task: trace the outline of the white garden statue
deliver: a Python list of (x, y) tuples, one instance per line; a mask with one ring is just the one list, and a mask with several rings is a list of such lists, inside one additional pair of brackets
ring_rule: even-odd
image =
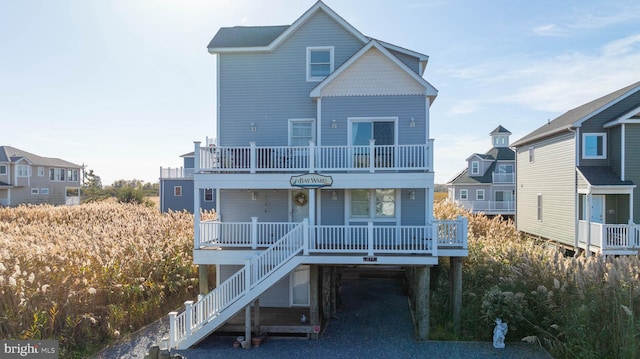
[(506, 333), (507, 335), (508, 327), (507, 323), (501, 322), (503, 321), (499, 318), (498, 317), (495, 321), (496, 325), (493, 332), (493, 344), (494, 348), (504, 348), (505, 346), (505, 342), (504, 344)]

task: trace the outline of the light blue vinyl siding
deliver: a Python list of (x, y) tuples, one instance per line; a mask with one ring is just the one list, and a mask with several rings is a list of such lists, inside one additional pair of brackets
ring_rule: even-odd
[[(321, 225), (340, 225), (344, 224), (345, 213), (344, 202), (345, 197), (344, 190), (340, 189), (334, 190), (330, 188), (320, 190), (321, 198)], [(336, 194), (336, 200), (332, 200), (334, 191)]]
[[(176, 211), (181, 211), (185, 210), (193, 214), (194, 200), (194, 189), (193, 180), (187, 179), (163, 179), (161, 184), (162, 208), (160, 208), (161, 212)], [(209, 202), (204, 202), (204, 189), (200, 189), (200, 196), (201, 208), (205, 210), (214, 210), (216, 201), (215, 194), (215, 189), (213, 192), (213, 200)], [(174, 196), (174, 186), (182, 186), (182, 196)]]
[[(334, 67), (338, 68), (342, 64), (364, 45), (325, 14), (319, 12), (282, 44), (272, 52), (266, 53), (221, 54), (219, 58), (220, 74), (220, 119), (219, 140), (221, 146), (239, 145), (248, 145), (250, 141), (254, 141), (259, 145), (288, 145), (288, 120), (294, 118), (316, 118), (316, 104), (309, 96), (310, 92), (319, 82), (306, 82), (306, 47), (334, 46)], [(250, 125), (253, 121), (257, 128), (255, 132), (250, 132)]]
[[(426, 133), (427, 129), (425, 120), (426, 112), (426, 100), (424, 96), (414, 95), (416, 96), (376, 96), (330, 97), (322, 98), (322, 145), (327, 146), (350, 144), (347, 138), (348, 117), (398, 117), (398, 138), (399, 144), (424, 144), (427, 137)], [(337, 129), (332, 128), (331, 123), (336, 119)], [(415, 127), (410, 127), (411, 118), (415, 119)]]
[[(221, 217), (224, 222), (251, 222), (251, 217), (257, 217), (259, 222), (289, 222), (288, 211), (288, 190), (225, 190), (221, 191), (221, 206), (220, 213)], [(251, 192), (256, 192), (256, 199), (254, 202)]]
[(401, 192), (401, 225), (425, 225), (426, 221), (425, 208), (425, 197), (426, 193), (425, 189), (412, 189), (415, 193), (415, 199), (410, 199), (410, 189), (402, 189)]

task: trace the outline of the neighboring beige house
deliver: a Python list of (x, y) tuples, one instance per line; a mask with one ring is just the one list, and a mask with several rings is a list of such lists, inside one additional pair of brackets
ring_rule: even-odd
[(64, 160), (39, 156), (10, 146), (0, 146), (0, 206), (13, 206), (23, 204), (34, 204), (73, 205), (80, 203), (80, 196), (81, 166)]
[(447, 183), (448, 189), (448, 199), (452, 202), (456, 203), (474, 213), (483, 213), (490, 216), (497, 215), (508, 217), (515, 215), (515, 151), (509, 147), (509, 137), (512, 133), (502, 126), (499, 126), (490, 133), (492, 147), (485, 154), (475, 153), (466, 159), (468, 166)]
[(516, 151), (516, 225), (518, 230), (539, 237), (549, 239), (569, 248), (607, 255), (637, 255), (640, 247), (640, 196), (637, 186), (640, 181), (640, 81), (573, 109), (535, 130), (512, 144)]

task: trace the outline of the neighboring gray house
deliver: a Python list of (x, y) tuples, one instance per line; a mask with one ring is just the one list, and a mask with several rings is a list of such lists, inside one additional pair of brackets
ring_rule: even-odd
[(637, 186), (640, 181), (640, 81), (571, 110), (515, 142), (517, 170), (516, 221), (517, 229), (535, 236), (549, 239), (569, 248), (607, 255), (637, 254), (639, 247), (640, 199)]
[[(171, 314), (171, 347), (190, 348), (215, 330), (244, 332), (247, 338), (253, 332), (294, 333), (316, 338), (335, 309), (337, 279), (344, 267), (409, 267), (409, 283), (415, 288), (418, 337), (428, 338), (428, 281), (431, 266), (437, 265), (439, 256), (451, 257), (454, 313), (460, 313), (462, 258), (468, 254), (465, 219), (439, 220), (433, 218), (434, 189), (433, 144), (429, 129), (429, 111), (438, 91), (422, 77), (429, 56), (365, 36), (319, 0), (291, 25), (221, 28), (207, 47), (216, 60), (217, 114), (217, 147), (195, 145), (193, 176), (195, 203), (206, 188), (215, 190), (217, 220), (203, 222), (198, 211), (194, 214), (194, 262), (199, 265), (201, 298), (186, 304), (184, 312)], [(216, 266), (216, 283), (208, 284), (208, 266)]]
[[(194, 202), (194, 179), (193, 175), (194, 169), (194, 151), (180, 156), (183, 160), (183, 166), (176, 168), (161, 167), (160, 172), (159, 185), (160, 211), (164, 213), (171, 211), (187, 211), (193, 214)], [(200, 209), (205, 210), (215, 210), (215, 200), (216, 196), (215, 191), (211, 188), (201, 188), (199, 196), (200, 202)]]
[(515, 151), (509, 147), (509, 138), (511, 132), (499, 125), (495, 130), (490, 133), (492, 146), (490, 150), (483, 154), (475, 153), (466, 159), (468, 166), (447, 183), (448, 189), (448, 199), (452, 202), (456, 203), (474, 213), (483, 213), (487, 215), (500, 215), (506, 217), (512, 217), (515, 213)]
[(22, 204), (37, 204), (74, 205), (80, 203), (80, 186), (82, 166), (56, 158), (43, 157), (9, 146), (0, 146), (0, 206), (14, 206)]

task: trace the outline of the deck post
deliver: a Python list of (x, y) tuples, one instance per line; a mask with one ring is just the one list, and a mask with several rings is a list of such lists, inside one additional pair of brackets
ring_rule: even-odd
[(250, 349), (251, 347), (251, 316), (251, 306), (249, 303), (245, 308), (245, 339), (247, 343), (245, 347), (245, 349)]
[(198, 264), (199, 282), (199, 293), (203, 295), (207, 294), (209, 291), (209, 285), (208, 278), (209, 266), (205, 264), (200, 264), (199, 266)]
[(253, 319), (254, 317), (253, 329), (254, 333), (259, 334), (260, 332), (260, 302), (259, 298), (254, 301), (254, 312)]
[[(318, 265), (311, 265), (310, 268), (310, 316), (309, 320), (311, 326), (320, 326), (319, 305), (319, 278)], [(318, 333), (310, 333), (310, 339), (317, 340), (319, 337)]]
[(258, 217), (251, 217), (251, 245), (252, 249), (257, 249), (257, 244), (258, 230), (257, 225)]
[(367, 233), (367, 238), (368, 256), (373, 256), (374, 254), (374, 231), (373, 222), (369, 220), (368, 224)]
[(256, 147), (256, 142), (251, 141), (253, 142), (250, 142), (250, 173), (256, 173), (257, 162)]
[(451, 299), (450, 297), (452, 316), (453, 314), (453, 329), (456, 334), (460, 334), (462, 301), (462, 267), (463, 257), (449, 257), (450, 264), (449, 277)]
[(193, 323), (192, 318), (193, 320), (192, 310), (194, 301), (187, 301), (184, 303), (185, 307), (185, 326), (186, 338), (190, 337), (192, 333)]
[(369, 139), (369, 151), (368, 162), (369, 172), (371, 173), (375, 172), (375, 139)]
[(430, 272), (431, 266), (421, 266), (416, 269), (416, 318), (418, 333), (418, 338), (422, 340), (429, 340), (430, 306)]
[(330, 267), (326, 266), (322, 266), (322, 307), (323, 319), (326, 321), (330, 319), (331, 297), (331, 278)]
[(169, 335), (169, 342), (170, 348), (174, 348), (177, 347), (177, 322), (176, 318), (178, 314), (177, 312), (170, 312), (169, 315), (170, 328)]

